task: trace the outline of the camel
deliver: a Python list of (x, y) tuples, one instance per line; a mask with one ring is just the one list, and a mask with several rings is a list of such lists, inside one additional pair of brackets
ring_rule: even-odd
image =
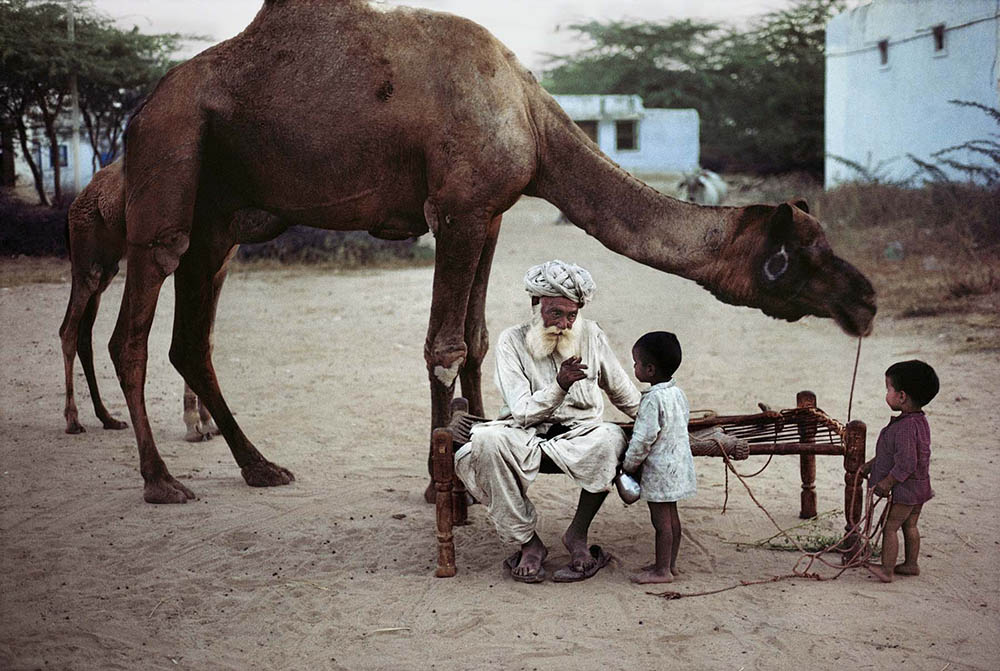
[(807, 315), (833, 318), (849, 335), (868, 334), (876, 311), (873, 287), (861, 273), (833, 253), (818, 222), (802, 202), (736, 207), (703, 207), (664, 196), (618, 167), (579, 129), (508, 49), (480, 25), (450, 14), (404, 8), (385, 10), (358, 0), (267, 0), (243, 33), (213, 47), (168, 72), (131, 119), (126, 132), (125, 169), (128, 263), (121, 309), (109, 347), (135, 430), (146, 502), (183, 504), (195, 494), (171, 475), (156, 448), (145, 406), (144, 389), (149, 331), (162, 282), (173, 273), (176, 299), (169, 359), (209, 409), (249, 486), (287, 485), (295, 478), (289, 470), (267, 460), (243, 433), (221, 393), (211, 358), (210, 331), (222, 277), (238, 236), (230, 221), (239, 208), (257, 208), (290, 222), (337, 230), (366, 230), (375, 236), (397, 239), (433, 232), (436, 244), (431, 311), (423, 352), (431, 390), (431, 428), (446, 425), (457, 379), (473, 413), (482, 416), (481, 365), (488, 346), (484, 309), (490, 269), (502, 216), (523, 194), (544, 198), (566, 213), (570, 220), (613, 251), (660, 270), (694, 280), (724, 302), (758, 308), (768, 315), (792, 321)]
[(715, 172), (703, 168), (686, 174), (683, 179), (678, 185), (682, 192), (682, 196), (685, 200), (704, 205), (719, 205), (725, 199), (728, 190), (725, 181)]
[[(116, 430), (127, 428), (127, 423), (112, 417), (101, 400), (93, 363), (92, 331), (102, 294), (116, 275), (125, 250), (124, 181), (122, 162), (118, 160), (101, 169), (81, 192), (71, 205), (68, 218), (69, 253), (71, 262), (71, 292), (65, 316), (59, 330), (64, 360), (66, 394), (64, 414), (67, 434), (84, 433), (75, 401), (73, 372), (75, 357), (79, 354), (96, 414), (105, 429)], [(186, 427), (185, 441), (192, 442), (207, 440), (219, 433), (207, 408), (185, 382), (183, 396), (183, 416)], [(243, 222), (253, 217), (244, 210), (236, 215)], [(257, 213), (257, 219), (268, 216), (264, 213)]]

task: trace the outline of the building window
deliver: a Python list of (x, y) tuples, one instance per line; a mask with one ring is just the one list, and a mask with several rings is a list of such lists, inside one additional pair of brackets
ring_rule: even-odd
[(878, 48), (880, 61), (880, 65), (884, 66), (888, 66), (888, 52), (889, 44), (888, 40), (880, 40), (878, 43)]
[(623, 150), (634, 150), (638, 149), (637, 124), (636, 120), (618, 120), (616, 123), (616, 149), (620, 151)]
[(593, 142), (598, 143), (598, 121), (594, 120), (582, 120), (575, 122)]
[[(68, 149), (67, 145), (61, 144), (57, 146), (49, 145), (48, 158), (50, 167), (54, 167), (57, 163), (61, 167), (68, 167)], [(39, 159), (38, 164), (40, 168), (43, 165), (41, 160), (42, 152), (42, 147), (39, 145), (38, 152)]]
[(945, 27), (943, 23), (932, 27), (932, 34), (934, 46), (934, 51), (935, 55), (941, 55), (945, 50)]

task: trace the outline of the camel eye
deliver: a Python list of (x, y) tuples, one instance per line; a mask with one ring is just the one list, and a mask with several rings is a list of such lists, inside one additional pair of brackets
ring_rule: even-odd
[(781, 278), (787, 271), (789, 267), (789, 256), (783, 244), (778, 251), (768, 258), (763, 267), (764, 274), (767, 280), (773, 282)]

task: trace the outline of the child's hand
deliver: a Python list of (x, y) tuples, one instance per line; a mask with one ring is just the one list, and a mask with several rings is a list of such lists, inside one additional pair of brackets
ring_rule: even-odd
[(873, 464), (873, 460), (872, 460), (865, 463), (862, 467), (860, 472), (862, 477), (868, 478), (871, 472)]
[(891, 492), (892, 487), (894, 483), (893, 483), (892, 479), (887, 477), (875, 485), (874, 492), (881, 497), (887, 497)]

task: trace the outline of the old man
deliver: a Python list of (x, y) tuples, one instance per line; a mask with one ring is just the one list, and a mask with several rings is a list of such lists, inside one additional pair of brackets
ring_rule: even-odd
[(578, 315), (591, 299), (596, 288), (589, 272), (577, 266), (555, 260), (531, 268), (525, 276), (525, 289), (531, 295), (532, 315), (528, 322), (504, 330), (496, 344), (496, 382), (505, 403), (497, 420), (476, 426), (470, 441), (455, 454), (456, 471), (472, 495), (483, 503), (503, 542), (519, 543), (521, 548), (504, 562), (514, 580), (537, 583), (545, 579), (543, 564), (548, 550), (536, 531), (538, 515), (526, 492), (546, 459), (581, 487), (578, 508), (562, 539), (571, 557), (569, 564), (555, 573), (553, 580), (569, 582), (589, 578), (608, 562), (608, 555), (597, 546), (588, 546), (588, 530), (613, 481), (619, 460), (627, 445), (623, 431), (615, 424), (602, 421), (604, 406), (603, 391), (614, 405), (633, 418), (640, 402), (640, 394), (614, 354), (603, 331), (597, 324)]

